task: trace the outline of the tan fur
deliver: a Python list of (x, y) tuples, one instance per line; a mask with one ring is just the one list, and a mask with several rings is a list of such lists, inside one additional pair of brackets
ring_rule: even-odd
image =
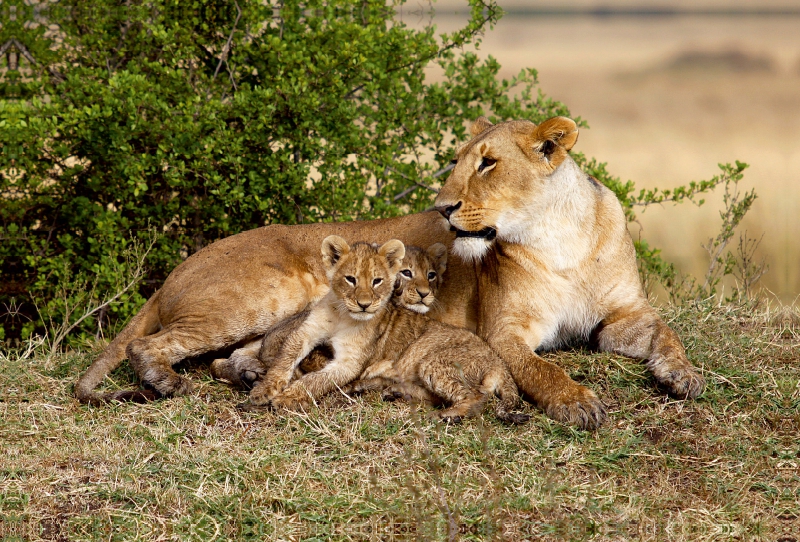
[(426, 251), (413, 247), (408, 247), (390, 308), (382, 315), (385, 325), (372, 354), (373, 359), (359, 380), (347, 386), (344, 392), (359, 393), (373, 389), (383, 389), (385, 399), (401, 398), (432, 404), (441, 400), (450, 404), (449, 408), (436, 412), (441, 419), (449, 423), (458, 423), (463, 418), (477, 415), (491, 394), (499, 396), (495, 411), (500, 420), (511, 423), (523, 423), (530, 418), (526, 415), (512, 413), (519, 400), (517, 388), (503, 361), (489, 347), (485, 342), (471, 332), (433, 320), (425, 314), (408, 308), (408, 298), (421, 289), (428, 289), (434, 295), (446, 266), (446, 253), (441, 245), (434, 245)]
[[(274, 359), (287, 336), (298, 328), (307, 317), (308, 309), (275, 325), (267, 331), (264, 337), (249, 343), (243, 347), (235, 350), (229, 358), (221, 358), (213, 361), (210, 368), (213, 377), (226, 381), (236, 388), (244, 390), (252, 389), (256, 382), (261, 379)], [(436, 243), (424, 252), (425, 260), (421, 257), (422, 250), (416, 247), (408, 247), (400, 270), (395, 280), (395, 288), (392, 301), (414, 312), (426, 313), (434, 306), (439, 289), (442, 283), (447, 261), (447, 249), (442, 243)], [(317, 371), (326, 366), (334, 355), (330, 344), (325, 343), (314, 349), (298, 366), (294, 376), (298, 378), (307, 373)], [(419, 273), (417, 267), (424, 261), (435, 261), (436, 265)]]
[(535, 350), (554, 348), (573, 338), (593, 338), (600, 349), (643, 359), (661, 386), (677, 397), (690, 398), (700, 395), (705, 382), (688, 361), (678, 336), (667, 327), (648, 303), (639, 280), (634, 251), (621, 206), (612, 192), (581, 171), (567, 153), (578, 138), (574, 121), (559, 116), (537, 125), (522, 120), (493, 125), (482, 119), (473, 139), (458, 150), (456, 167), (437, 197), (436, 206), (456, 229), (469, 232), (486, 232), (484, 238), (457, 238), (454, 253), (482, 262), (478, 273), (479, 311), (477, 331), (508, 364), (518, 386), (552, 417), (584, 427), (595, 427), (605, 418), (605, 408), (593, 392), (569, 379), (564, 371), (536, 355)]
[[(354, 380), (363, 370), (372, 353), (374, 345), (384, 326), (384, 319), (394, 287), (395, 277), (401, 266), (405, 250), (404, 246), (399, 240), (390, 240), (379, 248), (366, 243), (354, 244), (352, 248), (340, 236), (328, 236), (322, 243), (323, 260), (331, 288), (324, 298), (312, 306), (300, 325), (286, 336), (273, 360), (267, 362), (267, 373), (255, 385), (250, 394), (250, 402), (255, 405), (266, 405), (294, 409), (306, 407), (317, 398)], [(308, 373), (291, 382), (296, 368), (315, 347), (329, 341), (334, 354), (333, 359), (318, 371)]]
[[(643, 359), (661, 386), (680, 399), (700, 395), (705, 381), (688, 362), (679, 339), (648, 304), (641, 287), (624, 215), (613, 193), (581, 172), (567, 153), (578, 138), (575, 123), (560, 116), (537, 125), (521, 120), (493, 125), (483, 118), (474, 124), (474, 137), (458, 150), (456, 166), (436, 199), (437, 210), (450, 217), (450, 224), (435, 212), (377, 221), (287, 226), (275, 225), (245, 232), (216, 242), (188, 258), (170, 274), (161, 289), (98, 358), (76, 384), (76, 395), (82, 402), (98, 402), (110, 398), (93, 391), (127, 354), (140, 379), (163, 395), (187, 393), (192, 385), (170, 367), (185, 358), (227, 348), (260, 337), (273, 325), (301, 311), (327, 294), (327, 276), (318, 255), (321, 240), (329, 235), (380, 243), (396, 237), (406, 245), (429, 246), (439, 241), (452, 249), (446, 278), (431, 314), (432, 318), (477, 331), (508, 364), (519, 388), (554, 418), (586, 428), (596, 428), (606, 416), (602, 403), (590, 390), (573, 382), (561, 369), (535, 355), (535, 349), (555, 347), (571, 337), (593, 337), (599, 348)], [(484, 238), (454, 238), (450, 225), (463, 231), (479, 232)]]

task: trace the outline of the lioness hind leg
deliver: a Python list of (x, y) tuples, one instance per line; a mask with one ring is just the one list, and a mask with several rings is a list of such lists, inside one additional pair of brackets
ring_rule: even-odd
[(172, 366), (184, 359), (222, 348), (226, 345), (221, 341), (217, 344), (210, 340), (199, 340), (191, 332), (178, 328), (167, 327), (155, 334), (132, 341), (127, 348), (127, 355), (134, 370), (144, 385), (150, 386), (163, 396), (185, 395), (191, 392), (192, 384), (188, 379), (179, 375), (173, 370)]
[(650, 306), (626, 312), (620, 311), (605, 319), (598, 328), (595, 334), (598, 346), (601, 350), (614, 352), (633, 358), (644, 359), (646, 367), (650, 370), (657, 382), (672, 396), (683, 399), (694, 399), (701, 394), (705, 386), (705, 380), (687, 359), (683, 345), (675, 332), (669, 328)]

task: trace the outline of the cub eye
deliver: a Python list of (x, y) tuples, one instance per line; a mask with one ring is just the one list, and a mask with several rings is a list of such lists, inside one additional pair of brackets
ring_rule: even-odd
[(484, 156), (478, 168), (478, 172), (481, 172), (487, 168), (491, 167), (492, 166), (496, 163), (496, 160)]
[(431, 281), (435, 280), (437, 276), (436, 272), (430, 271), (427, 276), (428, 280)]
[(377, 286), (383, 282), (383, 279), (381, 278), (375, 278), (372, 283), (373, 287)]
[(456, 158), (452, 159), (449, 163), (452, 165), (456, 165), (457, 163), (457, 159)]
[(407, 269), (405, 269), (400, 272), (404, 277), (409, 278), (409, 279), (413, 277), (411, 270)]
[(352, 286), (355, 286), (356, 284), (356, 278), (352, 276), (345, 276), (345, 281)]

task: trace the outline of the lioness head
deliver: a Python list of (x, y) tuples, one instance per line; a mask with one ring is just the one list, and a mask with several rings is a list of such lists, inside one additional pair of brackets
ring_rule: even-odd
[(395, 282), (394, 302), (413, 311), (424, 314), (428, 311), (436, 299), (437, 294), (442, 282), (447, 263), (447, 250), (444, 244), (436, 243), (426, 250), (416, 247), (407, 247), (403, 262)]
[(354, 319), (364, 321), (373, 318), (377, 312), (383, 308), (392, 296), (395, 277), (400, 269), (405, 252), (405, 247), (401, 241), (394, 239), (379, 247), (365, 243), (354, 243), (351, 248), (343, 238), (334, 235), (325, 238), (322, 243), (321, 251), (331, 289), (341, 302), (341, 309)]
[(516, 242), (526, 235), (532, 218), (545, 209), (563, 188), (550, 183), (551, 177), (566, 159), (578, 136), (576, 122), (566, 117), (555, 117), (536, 125), (528, 121), (510, 121), (494, 125), (484, 117), (480, 117), (471, 128), (473, 138), (458, 149), (454, 161), (455, 167), (436, 198), (435, 207), (445, 217), (456, 232), (454, 251), (464, 259), (481, 259), (496, 238)]

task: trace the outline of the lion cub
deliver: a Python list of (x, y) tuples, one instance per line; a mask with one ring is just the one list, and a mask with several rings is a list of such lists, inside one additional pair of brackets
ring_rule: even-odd
[[(211, 365), (211, 372), (214, 378), (225, 380), (234, 387), (243, 390), (251, 390), (258, 380), (262, 380), (269, 366), (274, 363), (276, 356), (287, 337), (298, 329), (308, 316), (311, 309), (306, 309), (277, 323), (268, 330), (263, 337), (233, 352), (229, 358), (216, 359)], [(446, 266), (446, 247), (438, 242), (430, 250), (432, 259), (440, 261), (440, 267), (433, 266), (418, 273), (414, 266), (423, 263), (417, 247), (409, 247), (406, 251), (406, 258), (410, 257), (408, 250), (412, 251), (410, 265), (402, 268), (398, 276), (402, 274), (404, 287), (394, 291), (393, 303), (418, 313), (427, 313), (434, 305)], [(298, 366), (295, 372), (294, 378), (300, 378), (303, 374), (323, 369), (335, 355), (330, 344), (326, 342), (316, 346)], [(394, 284), (399, 284), (400, 278)]]
[[(329, 236), (323, 240), (321, 248), (323, 262), (330, 285), (330, 291), (305, 314), (288, 321), (277, 334), (285, 337), (265, 337), (265, 342), (282, 343), (273, 359), (267, 364), (265, 376), (256, 383), (250, 394), (250, 402), (255, 405), (268, 405), (293, 409), (307, 406), (315, 399), (356, 379), (371, 358), (378, 338), (386, 327), (386, 316), (396, 276), (400, 268), (406, 249), (400, 240), (391, 240), (379, 247), (365, 243), (356, 243), (351, 247), (340, 236)], [(333, 359), (318, 371), (309, 372), (292, 381), (296, 368), (315, 347), (328, 342), (334, 353)]]
[(390, 400), (401, 398), (432, 404), (445, 401), (450, 407), (437, 412), (438, 417), (449, 423), (459, 423), (463, 417), (477, 416), (492, 393), (498, 396), (495, 412), (498, 419), (508, 423), (525, 423), (530, 416), (510, 412), (517, 406), (519, 399), (518, 390), (505, 364), (482, 339), (467, 330), (451, 326), (432, 319), (426, 315), (427, 310), (413, 301), (436, 295), (446, 268), (447, 252), (443, 244), (437, 243), (425, 251), (415, 247), (408, 247), (395, 287), (395, 291), (390, 309), (383, 315), (385, 326), (373, 353), (373, 360), (359, 380), (346, 387), (344, 392), (359, 393), (374, 389), (384, 389), (383, 398)]

